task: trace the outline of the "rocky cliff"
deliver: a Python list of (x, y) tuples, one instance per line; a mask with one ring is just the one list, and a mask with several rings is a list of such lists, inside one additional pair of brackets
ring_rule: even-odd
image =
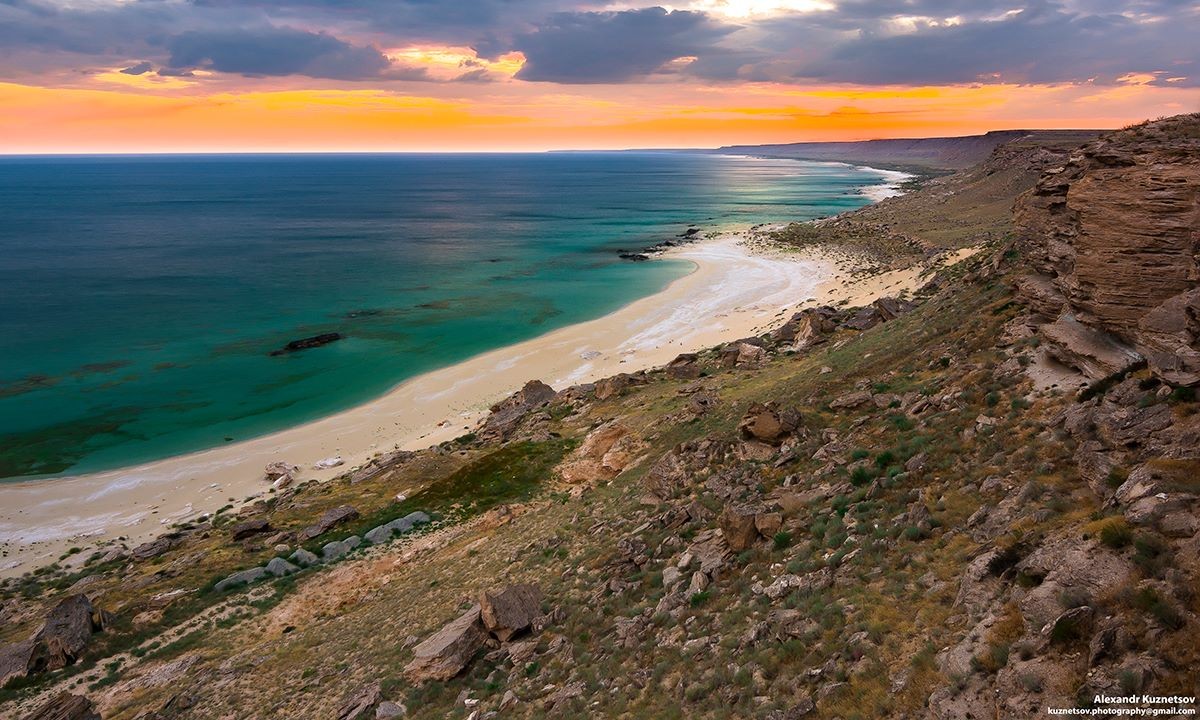
[(1035, 188), (1019, 198), (1015, 215), (1021, 247), (1035, 272), (1020, 279), (1023, 294), (1051, 324), (1046, 331), (1054, 356), (1098, 379), (1147, 360), (1157, 377), (1176, 385), (1200, 385), (1200, 198), (1200, 115), (1194, 114), (1136, 126), (1088, 143), (1072, 154), (1064, 165), (1047, 171)]

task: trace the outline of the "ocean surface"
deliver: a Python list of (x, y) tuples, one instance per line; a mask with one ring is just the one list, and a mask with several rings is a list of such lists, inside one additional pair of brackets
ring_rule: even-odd
[[(629, 262), (616, 256), (678, 235), (688, 229), (810, 219), (862, 206), (878, 195), (895, 174), (844, 165), (697, 154), (647, 153), (572, 153), (515, 155), (276, 155), (81, 157), (0, 157), (0, 479), (83, 473), (129, 465), (265, 434), (360, 404), (412, 376), (609, 312), (659, 290), (690, 268), (680, 261)], [(341, 341), (295, 353), (270, 355), (293, 340), (332, 331), (345, 336)]]

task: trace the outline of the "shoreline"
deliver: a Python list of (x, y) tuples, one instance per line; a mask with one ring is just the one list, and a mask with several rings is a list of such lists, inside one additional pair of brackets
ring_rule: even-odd
[[(302, 467), (298, 480), (330, 480), (359, 466), (381, 452), (427, 448), (471, 431), (493, 403), (511, 394), (528, 380), (539, 379), (558, 389), (606, 377), (664, 365), (680, 353), (699, 350), (769, 330), (802, 306), (843, 301), (856, 304), (917, 287), (920, 266), (855, 280), (851, 263), (826, 251), (763, 249), (759, 229), (720, 233), (664, 253), (662, 258), (689, 260), (696, 267), (656, 294), (635, 301), (603, 317), (551, 331), (543, 336), (477, 355), (465, 361), (409, 379), (379, 398), (333, 415), (258, 438), (116, 470), (0, 485), (0, 576), (10, 577), (54, 561), (71, 547), (91, 548), (119, 539), (131, 547), (158, 535), (172, 524), (256, 499), (269, 491), (262, 470), (269, 462), (282, 461)], [(335, 468), (315, 469), (315, 463), (336, 456), (344, 462)], [(89, 553), (80, 551), (65, 562), (82, 561)]]

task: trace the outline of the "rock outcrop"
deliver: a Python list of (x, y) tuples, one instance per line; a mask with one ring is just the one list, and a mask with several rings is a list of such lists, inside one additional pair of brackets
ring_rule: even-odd
[(321, 515), (317, 522), (300, 531), (299, 538), (302, 542), (318, 537), (334, 527), (359, 518), (359, 512), (351, 506), (345, 505), (328, 510)]
[(583, 443), (557, 468), (563, 481), (569, 484), (586, 484), (610, 480), (635, 462), (642, 448), (642, 444), (626, 426), (617, 421), (612, 421), (597, 428), (587, 435)]
[(31, 713), (25, 716), (23, 720), (101, 720), (100, 714), (96, 711), (92, 702), (86, 697), (69, 693), (64, 691), (56, 695), (38, 707)]
[(102, 630), (111, 617), (107, 612), (97, 609), (85, 595), (75, 594), (63, 599), (48, 613), (40, 630), (27, 640), (0, 647), (0, 687), (13, 679), (61, 669), (73, 664), (81, 658), (95, 632)]
[(481, 607), (476, 605), (415, 647), (413, 660), (405, 667), (404, 674), (411, 682), (418, 683), (433, 680), (442, 681), (451, 679), (460, 673), (484, 646), (488, 636), (481, 619)]
[(1200, 384), (1200, 200), (1200, 115), (1192, 114), (1149, 123), (1107, 135), (1075, 151), (1064, 166), (1047, 170), (1035, 188), (1017, 200), (1016, 217), (1021, 248), (1036, 274), (1017, 283), (1023, 297), (1032, 309), (1056, 322), (1045, 333), (1054, 356), (1097, 380), (1145, 359), (1154, 373), (1169, 384), (1190, 386)]
[(486, 441), (500, 441), (507, 440), (530, 411), (543, 405), (554, 399), (556, 392), (548, 385), (538, 380), (531, 380), (524, 385), (522, 389), (490, 408), (490, 414), (485, 420), (477, 434), (480, 439)]
[(484, 591), (480, 597), (481, 618), (484, 625), (498, 640), (505, 642), (529, 628), (536, 617), (541, 614), (540, 606), (542, 598), (540, 588), (531, 584), (515, 584), (499, 590)]

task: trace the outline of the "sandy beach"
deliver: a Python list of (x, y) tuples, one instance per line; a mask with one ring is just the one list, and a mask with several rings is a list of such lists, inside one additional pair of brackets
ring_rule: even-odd
[[(277, 460), (301, 466), (303, 479), (332, 479), (378, 454), (395, 448), (418, 449), (470, 432), (492, 404), (534, 378), (558, 388), (661, 365), (678, 355), (769, 330), (801, 306), (842, 301), (858, 304), (919, 286), (917, 267), (855, 280), (847, 263), (816, 252), (786, 253), (748, 241), (751, 231), (720, 233), (692, 245), (671, 250), (668, 257), (691, 262), (695, 269), (655, 295), (634, 302), (602, 318), (563, 328), (406, 381), (376, 400), (320, 420), (255, 439), (128, 468), (79, 476), (0, 485), (0, 576), (17, 575), (54, 560), (71, 547), (91, 548), (119, 538), (131, 547), (163, 531), (165, 526), (259, 496), (270, 488), (263, 478), (263, 466)], [(343, 462), (336, 468), (317, 469), (315, 464), (338, 456)]]

